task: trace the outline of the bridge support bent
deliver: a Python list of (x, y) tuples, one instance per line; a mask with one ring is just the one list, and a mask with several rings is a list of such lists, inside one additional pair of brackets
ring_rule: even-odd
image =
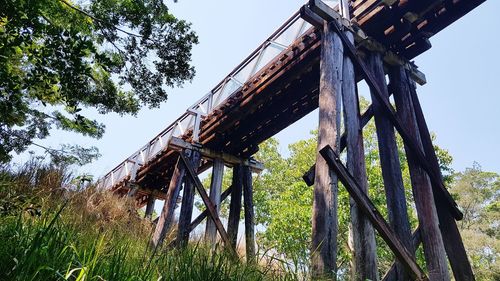
[[(313, 175), (303, 176), (306, 181), (314, 184), (313, 227), (312, 240), (312, 277), (336, 277), (337, 227), (337, 178), (351, 195), (351, 218), (354, 240), (354, 265), (352, 269), (353, 280), (378, 280), (373, 226), (395, 254), (397, 261), (385, 276), (383, 280), (449, 280), (447, 253), (456, 280), (475, 280), (454, 220), (460, 220), (463, 215), (444, 186), (437, 159), (415, 92), (415, 84), (404, 65), (388, 66), (391, 85), (389, 89), (386, 83), (383, 55), (380, 50), (369, 45), (356, 50), (351, 36), (342, 27), (341, 20), (336, 12), (325, 6), (316, 6), (320, 1), (311, 0), (308, 5), (317, 15), (308, 17), (314, 19), (313, 24), (318, 24), (317, 16), (324, 18), (320, 67), (318, 155)], [(368, 196), (361, 131), (373, 114), (375, 120), (381, 164), (390, 224), (384, 219)], [(405, 189), (402, 178), (401, 165), (395, 134), (395, 129), (403, 139), (419, 225), (412, 236), (406, 206)], [(369, 87), (373, 104), (360, 119), (355, 92), (356, 83), (350, 61)], [(423, 245), (429, 278), (415, 261), (415, 250), (421, 241)], [(339, 138), (340, 95), (344, 101), (345, 135)], [(339, 155), (342, 148), (347, 148), (347, 169), (342, 163)], [(390, 105), (390, 89), (394, 93), (397, 111)], [(365, 61), (360, 56), (360, 50), (365, 54)], [(459, 252), (460, 257), (453, 257)], [(443, 237), (450, 238), (444, 242)]]

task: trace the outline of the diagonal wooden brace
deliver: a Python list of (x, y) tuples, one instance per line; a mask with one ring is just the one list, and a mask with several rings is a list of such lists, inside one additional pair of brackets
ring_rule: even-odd
[(180, 156), (186, 169), (188, 177), (189, 176), (199, 193), (208, 211), (211, 218), (214, 222), (217, 229), (220, 235), (226, 246), (232, 249), (230, 246), (231, 244), (228, 236), (222, 224), (214, 206), (204, 188), (199, 178), (195, 172), (191, 164), (186, 157), (181, 153)]
[[(384, 276), (383, 275), (382, 281), (388, 281), (397, 280), (396, 269), (396, 263), (394, 262)], [(412, 240), (413, 248), (416, 250), (422, 241), (421, 237), (420, 228), (418, 227), (412, 234)]]
[(428, 280), (425, 274), (416, 262), (412, 255), (397, 237), (386, 221), (366, 194), (361, 189), (354, 178), (350, 174), (345, 166), (343, 165), (338, 156), (331, 147), (328, 145), (320, 150), (320, 153), (327, 163), (330, 169), (334, 171), (338, 177), (358, 206), (364, 213), (396, 256), (401, 262), (416, 279), (417, 280)]
[[(206, 209), (197, 216), (191, 223), (189, 229), (189, 231), (191, 231), (199, 225), (206, 217), (210, 215), (210, 213), (208, 209)], [(231, 194), (232, 190), (232, 186), (229, 186), (221, 195), (221, 203)]]
[[(188, 233), (192, 232), (203, 220), (209, 216), (210, 216), (210, 213), (208, 209), (206, 209), (198, 215), (191, 223), (189, 226)], [(229, 186), (221, 195), (221, 203), (231, 194), (233, 187), (234, 186)], [(167, 248), (169, 248), (173, 247), (178, 243), (176, 239), (175, 239), (170, 242), (170, 243)]]

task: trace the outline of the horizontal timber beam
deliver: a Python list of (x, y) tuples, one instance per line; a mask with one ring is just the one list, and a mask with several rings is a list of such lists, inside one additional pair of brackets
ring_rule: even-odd
[(253, 172), (260, 173), (264, 169), (264, 165), (260, 162), (253, 159), (243, 159), (239, 157), (223, 152), (219, 152), (202, 146), (197, 144), (193, 144), (176, 137), (172, 137), (169, 143), (169, 148), (176, 150), (189, 149), (201, 152), (202, 157), (213, 159), (218, 158), (222, 159), (225, 163), (233, 165), (239, 164), (247, 166), (251, 168)]

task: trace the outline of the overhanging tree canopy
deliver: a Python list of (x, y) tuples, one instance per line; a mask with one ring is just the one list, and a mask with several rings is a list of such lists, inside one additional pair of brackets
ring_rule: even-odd
[[(42, 139), (48, 136), (52, 127), (76, 132), (99, 139), (104, 132), (104, 126), (97, 121), (87, 118), (81, 111), (85, 108), (96, 108), (99, 113), (136, 114), (141, 106), (156, 107), (167, 98), (166, 88), (177, 86), (193, 78), (195, 72), (190, 63), (192, 46), (197, 43), (197, 38), (189, 24), (172, 16), (162, 0), (92, 0), (76, 3), (69, 0), (3, 0), (0, 8), (0, 162), (11, 160), (11, 152), (22, 152), (36, 139)], [(58, 151), (49, 149), (56, 156)]]

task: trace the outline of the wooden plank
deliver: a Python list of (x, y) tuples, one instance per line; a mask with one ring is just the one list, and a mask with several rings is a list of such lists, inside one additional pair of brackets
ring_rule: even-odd
[[(413, 189), (414, 200), (420, 226), (424, 252), (428, 272), (431, 280), (450, 280), (445, 250), (444, 245), (439, 227), (439, 222), (430, 179), (414, 155), (414, 151), (405, 146), (411, 181)], [(410, 93), (410, 89), (411, 81), (402, 67), (391, 67), (389, 70), (389, 75), (393, 91), (398, 116), (405, 125), (410, 136), (422, 147), (419, 130), (416, 120), (412, 104)]]
[[(258, 98), (265, 88), (287, 73), (304, 59), (309, 57), (309, 55), (319, 48), (319, 44), (315, 44), (319, 41), (318, 35), (312, 30), (297, 40), (285, 51), (278, 56), (264, 67), (249, 80), (236, 95), (238, 103), (233, 103), (224, 111), (231, 111), (238, 107), (242, 107), (246, 105), (252, 100)], [(200, 136), (200, 139), (208, 138), (208, 135), (213, 133), (213, 128), (216, 127), (220, 130), (224, 131), (228, 129), (227, 125), (222, 124), (230, 124), (246, 116), (246, 111), (241, 110), (241, 114), (226, 116), (219, 118), (213, 118), (206, 124), (201, 127), (203, 132)]]
[(222, 224), (218, 215), (216, 211), (216, 207), (212, 203), (193, 167), (189, 162), (189, 161), (185, 156), (181, 154), (181, 158), (186, 168), (187, 174), (190, 178), (196, 188), (206, 207), (209, 212), (210, 217), (215, 224), (221, 238), (224, 243), (227, 247), (233, 249), (230, 247), (231, 243), (229, 237)]
[[(179, 196), (181, 184), (185, 174), (185, 168), (180, 157), (179, 157), (172, 176), (167, 193), (167, 197), (161, 213), (156, 226), (154, 234), (153, 233), (152, 243), (155, 248), (161, 245), (163, 242), (172, 225), (174, 218), (174, 213), (177, 202)], [(185, 152), (183, 152), (179, 155), (181, 155)]]
[[(316, 161), (315, 183), (313, 197), (311, 271), (313, 278), (335, 277), (336, 272), (337, 238), (338, 228), (337, 215), (338, 185), (336, 176), (332, 173), (324, 159), (318, 153)], [(340, 138), (340, 123), (342, 72), (343, 55), (342, 45), (339, 36), (332, 29), (332, 24), (325, 23), (322, 35), (322, 44), (320, 64), (319, 116), (318, 141), (318, 149), (326, 145), (330, 145), (338, 151)]]
[(432, 46), (428, 38), (421, 38), (419, 39), (418, 39), (405, 49), (401, 50), (400, 54), (406, 58), (413, 58), (417, 56), (430, 49), (431, 49)]
[[(191, 222), (194, 203), (195, 190), (194, 184), (192, 180), (186, 178), (184, 182), (184, 187), (181, 206), (178, 223), (177, 241), (179, 246), (183, 247), (187, 245), (189, 238), (190, 231), (189, 230), (189, 226)], [(198, 151), (190, 150), (191, 154), (189, 157), (190, 164), (194, 167), (193, 169), (195, 173), (199, 166), (200, 165), (201, 155)], [(184, 159), (185, 155), (181, 154), (181, 158)], [(185, 167), (187, 165), (184, 163)]]
[(352, 197), (356, 202), (360, 208), (370, 220), (372, 224), (396, 256), (404, 265), (416, 280), (429, 280), (416, 262), (412, 255), (395, 234), (375, 206), (368, 197), (361, 189), (357, 182), (343, 165), (335, 151), (328, 145), (320, 149), (320, 153), (327, 163), (330, 168), (337, 174), (338, 178)]
[(255, 223), (254, 218), (253, 192), (252, 177), (252, 172), (248, 166), (242, 166), (242, 174), (243, 190), (244, 206), (245, 228), (246, 254), (246, 258), (247, 262), (252, 263), (256, 263), (255, 257), (256, 253), (255, 244), (255, 232), (254, 227)]
[[(373, 97), (373, 90), (371, 90), (372, 100), (381, 166), (389, 220), (390, 224), (396, 235), (410, 252), (414, 252), (411, 242), (411, 230), (406, 203), (405, 189), (402, 175), (401, 166), (394, 128), (391, 122), (384, 113), (379, 101)], [(366, 63), (380, 89), (385, 101), (389, 102), (389, 95), (386, 83), (385, 76), (381, 54), (373, 52), (367, 54)], [(397, 280), (407, 280), (408, 277), (403, 266), (399, 264), (397, 266)]]
[(155, 197), (150, 195), (149, 197), (148, 195), (148, 199), (145, 212), (145, 218), (149, 220), (151, 220), (153, 215), (156, 198)]
[[(439, 224), (445, 248), (456, 281), (471, 281), (475, 280), (474, 274), (471, 267), (461, 236), (454, 218), (451, 215), (448, 209), (441, 203), (445, 200), (439, 194), (435, 192), (435, 201), (439, 219)], [(442, 177), (439, 165), (439, 163), (425, 119), (420, 103), (417, 96), (415, 85), (410, 86), (410, 92), (413, 106), (422, 142), (427, 159), (433, 165), (433, 169)]]
[(245, 120), (241, 120), (222, 140), (226, 142), (226, 151), (237, 151), (244, 147), (255, 145), (272, 136), (279, 131), (285, 128), (293, 122), (299, 119), (311, 111), (318, 106), (317, 97), (319, 66), (316, 61), (316, 64), (312, 63), (310, 71), (308, 71), (298, 79), (291, 81), (285, 86), (281, 88), (282, 95), (275, 95), (262, 105), (258, 110), (254, 110)]
[[(357, 93), (354, 67), (350, 58), (346, 56), (343, 61), (342, 88), (342, 94), (343, 106), (347, 153), (347, 167), (350, 173), (357, 179), (362, 191), (368, 194), (368, 184), (366, 170), (363, 138), (360, 120), (359, 102)], [(350, 197), (350, 211), (353, 234), (354, 257), (353, 261), (352, 280), (378, 280), (378, 272), (376, 248), (375, 233), (369, 221), (358, 207), (354, 200)], [(346, 34), (349, 39), (354, 43), (354, 37), (352, 33), (348, 32)]]
[[(240, 107), (240, 110), (244, 111), (243, 115), (236, 113), (236, 116), (244, 117), (238, 121), (225, 133), (221, 131), (221, 134), (225, 134), (225, 137), (220, 140), (225, 143), (232, 140), (234, 144), (230, 146), (227, 151), (237, 150), (243, 136), (246, 135), (257, 127), (263, 125), (267, 118), (271, 118), (288, 108), (293, 102), (297, 102), (301, 97), (310, 95), (309, 89), (317, 89), (318, 85), (319, 67), (318, 61), (319, 55), (319, 42), (317, 42), (317, 48), (313, 51), (314, 55), (309, 56), (308, 58), (297, 64), (290, 70), (297, 74), (287, 77), (283, 77), (267, 87), (265, 92), (260, 93), (255, 97), (256, 101)], [(305, 86), (304, 87), (296, 86), (297, 84)]]
[[(390, 65), (399, 65), (404, 64), (411, 70), (412, 76), (419, 85), (423, 85), (426, 84), (425, 74), (418, 70), (418, 68), (404, 58), (394, 53), (394, 51), (384, 46), (391, 46), (393, 43), (387, 43), (396, 40), (400, 40), (402, 35), (406, 34), (405, 30), (411, 28), (410, 24), (402, 18), (402, 22), (399, 22), (393, 25), (396, 31), (391, 33), (392, 39), (389, 40), (388, 36), (385, 36), (383, 41), (378, 42), (375, 38), (369, 37), (357, 26), (355, 25), (348, 24), (344, 21), (342, 25), (343, 30), (349, 30), (355, 34), (355, 42), (370, 49), (375, 47), (380, 48), (381, 52), (385, 52), (384, 62)], [(325, 5), (319, 4), (322, 8), (305, 5), (301, 7), (300, 12), (301, 17), (312, 25), (319, 29), (323, 25), (324, 19), (310, 9), (313, 8), (331, 19), (339, 17), (335, 10)], [(385, 2), (397, 1), (395, 0), (386, 0)], [(404, 46), (410, 45), (410, 42)], [(399, 33), (401, 35), (394, 36)]]
[(429, 23), (419, 30), (423, 33), (431, 34), (435, 34), (439, 32), (474, 9), (486, 1), (484, 0), (462, 0), (458, 1), (453, 1), (451, 5), (446, 5), (446, 10), (443, 14), (437, 13), (429, 13), (425, 17), (428, 22)]
[(228, 234), (232, 248), (236, 249), (237, 240), (239, 223), (241, 210), (242, 185), (242, 165), (236, 165), (233, 167), (232, 184), (233, 190), (231, 196), (227, 229), (228, 229)]
[[(222, 184), (224, 169), (224, 161), (218, 157), (213, 160), (213, 165), (211, 182), (210, 189), (210, 199), (212, 203), (216, 206), (216, 211), (218, 215), (220, 211), (221, 199), (221, 194)], [(212, 220), (207, 220), (206, 226), (205, 237), (206, 242), (210, 244), (215, 245), (217, 237), (217, 230), (215, 225)]]

